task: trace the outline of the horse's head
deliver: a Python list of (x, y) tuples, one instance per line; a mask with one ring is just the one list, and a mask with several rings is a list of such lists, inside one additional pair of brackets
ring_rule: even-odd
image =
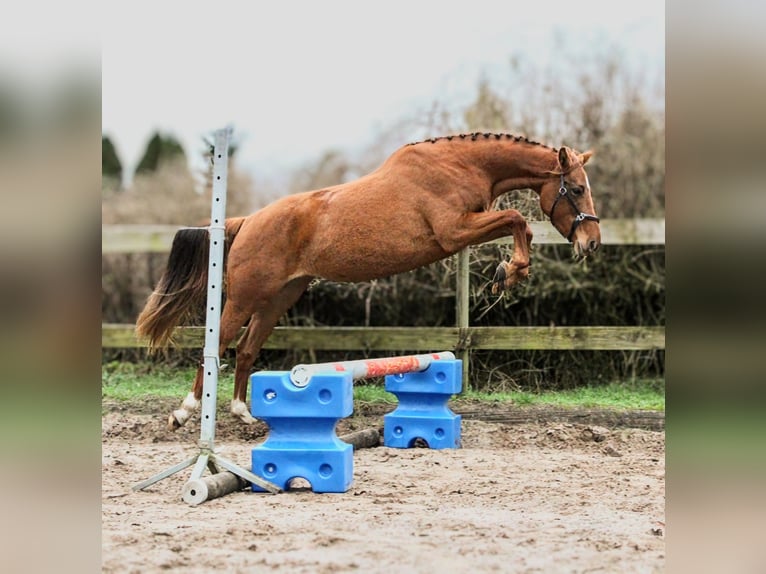
[(573, 243), (574, 254), (578, 258), (584, 258), (597, 250), (601, 243), (599, 219), (595, 214), (589, 182), (584, 166), (592, 155), (590, 151), (580, 154), (562, 145), (558, 152), (558, 168), (550, 172), (551, 178), (543, 184), (540, 194), (540, 204), (543, 211), (548, 214), (553, 226), (568, 240)]

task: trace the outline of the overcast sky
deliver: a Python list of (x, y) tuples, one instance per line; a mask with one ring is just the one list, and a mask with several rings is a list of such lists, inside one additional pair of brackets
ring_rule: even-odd
[(132, 171), (153, 131), (160, 130), (178, 138), (192, 157), (201, 149), (201, 138), (215, 129), (232, 123), (241, 145), (237, 164), (257, 177), (267, 179), (310, 161), (329, 148), (347, 150), (368, 145), (376, 132), (433, 101), (459, 102), (470, 96), (482, 76), (490, 78), (507, 76), (509, 58), (518, 54), (544, 68), (557, 34), (583, 53), (617, 46), (634, 62), (664, 71), (664, 2), (656, 0), (637, 2), (551, 0), (526, 2), (501, 0), (439, 1), (434, 0), (250, 2), (182, 2), (146, 1), (120, 2), (106, 1), (101, 32), (102, 54), (102, 132), (111, 137), (127, 170)]

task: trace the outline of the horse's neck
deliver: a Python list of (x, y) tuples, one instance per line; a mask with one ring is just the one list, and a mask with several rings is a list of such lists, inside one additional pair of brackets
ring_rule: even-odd
[(495, 142), (478, 142), (474, 152), (476, 162), (483, 166), (488, 178), (492, 183), (492, 200), (506, 192), (518, 189), (532, 189), (539, 193), (542, 183), (547, 177), (546, 172), (552, 169), (556, 161), (555, 150), (538, 144), (499, 141)]

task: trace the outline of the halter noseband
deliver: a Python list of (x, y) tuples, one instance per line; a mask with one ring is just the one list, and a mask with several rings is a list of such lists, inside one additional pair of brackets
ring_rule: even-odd
[(564, 175), (570, 171), (560, 173), (561, 179), (560, 190), (559, 188), (558, 194), (551, 208), (549, 216), (552, 223), (555, 209), (560, 199), (565, 198), (573, 208), (577, 214), (572, 223), (570, 231), (566, 238), (571, 244), (573, 235), (581, 223), (586, 220), (600, 222), (600, 219), (594, 215), (581, 212), (572, 198), (568, 193), (569, 192), (564, 179)]

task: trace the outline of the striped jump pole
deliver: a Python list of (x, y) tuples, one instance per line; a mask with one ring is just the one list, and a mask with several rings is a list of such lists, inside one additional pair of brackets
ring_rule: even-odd
[(297, 387), (302, 388), (307, 386), (312, 376), (318, 373), (335, 372), (350, 372), (354, 380), (414, 372), (420, 372), (426, 370), (434, 360), (454, 360), (455, 356), (453, 352), (446, 351), (437, 353), (370, 359), (310, 364), (301, 364), (294, 366), (290, 373), (290, 380)]

